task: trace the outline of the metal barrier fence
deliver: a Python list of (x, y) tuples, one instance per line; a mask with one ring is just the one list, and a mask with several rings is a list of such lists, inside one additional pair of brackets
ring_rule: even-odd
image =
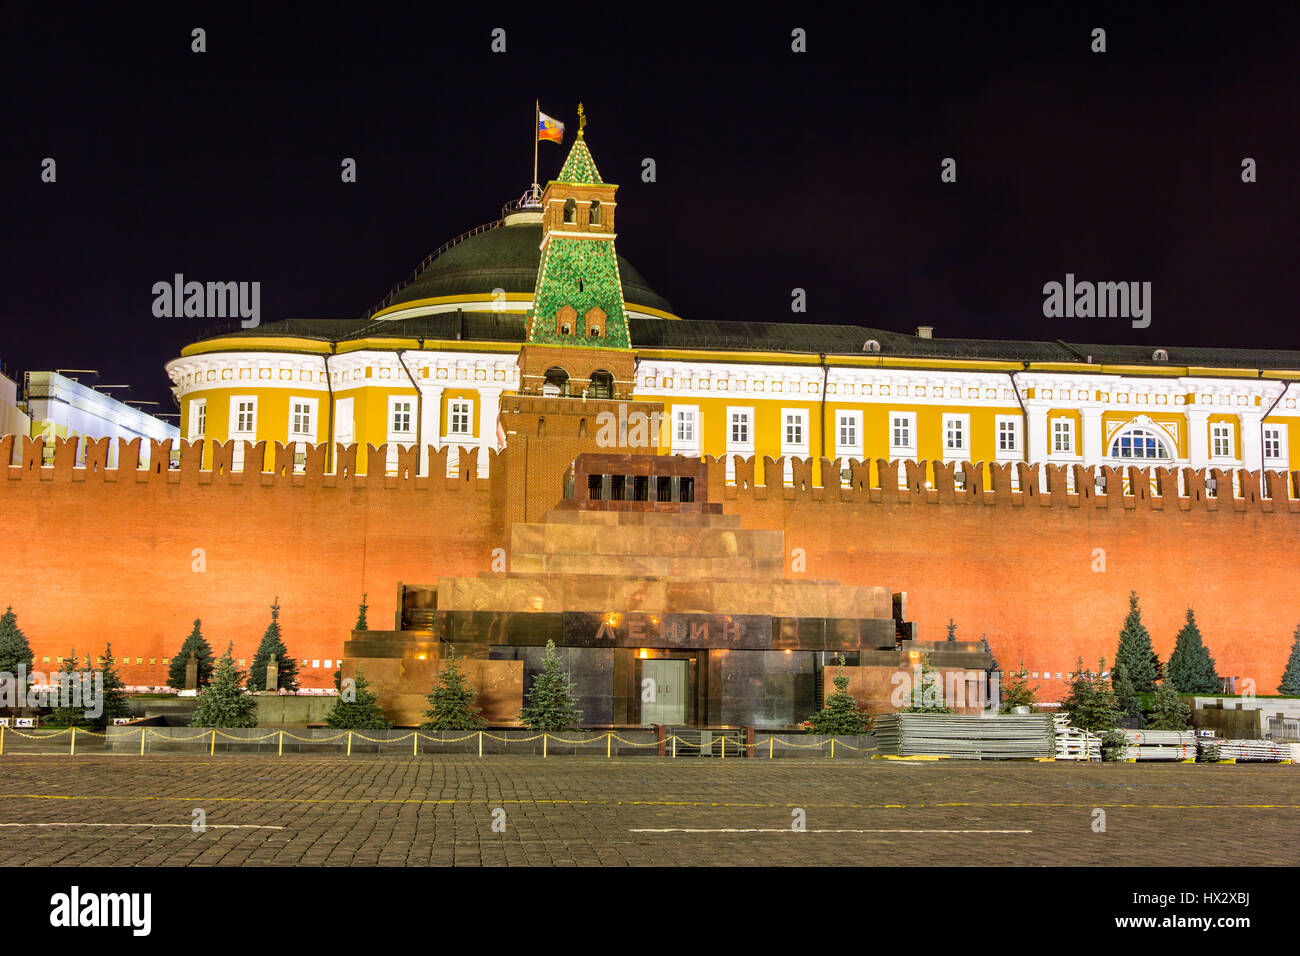
[[(503, 751), (516, 744), (532, 744), (540, 740), (542, 757), (547, 757), (552, 743), (564, 748), (583, 747), (604, 741), (606, 757), (614, 757), (616, 743), (621, 748), (654, 749), (670, 758), (717, 753), (718, 757), (776, 757), (778, 747), (799, 751), (819, 751), (834, 759), (837, 749), (855, 754), (875, 753), (875, 746), (859, 746), (849, 741), (862, 741), (862, 737), (823, 737), (801, 744), (767, 732), (756, 739), (716, 733), (706, 740), (691, 740), (673, 733), (648, 741), (631, 740), (614, 731), (606, 731), (583, 737), (576, 733), (541, 732), (525, 736), (502, 736), (486, 731), (469, 731), (458, 737), (437, 736), (417, 730), (386, 736), (374, 736), (365, 731), (349, 730), (326, 736), (301, 736), (289, 730), (271, 730), (259, 735), (231, 733), (219, 728), (175, 728), (176, 732), (194, 731), (184, 737), (150, 727), (114, 728), (112, 733), (79, 728), (22, 731), (0, 725), (0, 755), (5, 754), (6, 738), (43, 742), (67, 736), (67, 751), (59, 744), (59, 752), (74, 757), (80, 742), (84, 754), (88, 743), (95, 749), (144, 754), (158, 752), (149, 746), (151, 739), (166, 744), (207, 744), (208, 755), (215, 755), (219, 739), (228, 744), (274, 744), (278, 755), (282, 757), (286, 740), (296, 745), (300, 753), (305, 746), (343, 743), (345, 755), (351, 756), (355, 742), (381, 746), (411, 741), (411, 755), (419, 756), (421, 743), (440, 745), (474, 742), (478, 757), (484, 756), (484, 741), (503, 745)], [(110, 735), (113, 746), (108, 748)]]

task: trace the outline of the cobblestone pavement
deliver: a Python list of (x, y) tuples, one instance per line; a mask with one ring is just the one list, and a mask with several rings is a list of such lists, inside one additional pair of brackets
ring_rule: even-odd
[[(1292, 837), (1300, 823), (1300, 767), (1261, 765), (1115, 765), (799, 760), (488, 757), (40, 756), (0, 756), (0, 865), (790, 865), (1247, 865), (1300, 863), (1300, 847)], [(206, 832), (190, 829), (197, 808), (206, 814)], [(493, 832), (493, 810), (504, 810), (505, 832)], [(806, 832), (791, 829), (796, 808), (806, 815)], [(1094, 832), (1097, 808), (1105, 811), (1105, 832)]]

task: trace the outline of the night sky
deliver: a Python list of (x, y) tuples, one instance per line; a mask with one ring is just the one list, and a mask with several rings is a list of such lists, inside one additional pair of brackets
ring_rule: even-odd
[[(783, 13), (701, 14), (697, 6), (537, 4), (520, 13), (490, 4), (309, 5), (111, 5), (9, 4), (0, 11), (0, 65), (6, 96), (0, 176), (5, 251), (0, 261), (0, 358), (9, 371), (97, 367), (105, 384), (131, 383), (131, 396), (174, 410), (163, 366), (209, 322), (152, 316), (152, 285), (179, 272), (199, 281), (261, 281), (263, 320), (358, 317), (443, 241), (497, 216), (531, 182), (533, 103), (569, 125), (564, 147), (541, 143), (540, 181), (557, 173), (585, 103), (588, 141), (604, 180), (619, 184), (619, 249), (684, 318), (857, 324), (900, 331), (931, 324), (938, 336), (1295, 349), (1300, 189), (1300, 4), (1235, 6), (1047, 4), (1027, 13), (927, 5), (923, 10), (808, 15), (792, 4)], [(1120, 319), (1044, 319), (1042, 285), (1070, 273), (1095, 281), (1151, 281), (1153, 324), (1143, 331)], [(791, 314), (791, 288), (807, 290), (808, 313)], [(342, 158), (358, 160), (358, 183), (340, 182)], [(944, 156), (957, 159), (957, 183), (939, 181)], [(1090, 53), (1092, 28), (1106, 29), (1107, 53)], [(192, 28), (207, 30), (207, 53), (190, 52)], [(1242, 158), (1257, 160), (1258, 183), (1241, 182)], [(40, 182), (43, 158), (57, 160), (57, 184)], [(507, 53), (490, 52), (492, 28), (506, 29)], [(790, 52), (793, 28), (806, 29), (808, 53)], [(642, 158), (656, 160), (657, 182), (641, 182)]]

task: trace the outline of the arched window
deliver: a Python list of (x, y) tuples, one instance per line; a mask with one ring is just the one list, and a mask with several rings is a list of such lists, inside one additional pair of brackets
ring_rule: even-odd
[(614, 395), (614, 380), (612, 374), (602, 370), (591, 373), (588, 394), (589, 398), (604, 399), (612, 399)]
[(607, 315), (600, 307), (594, 307), (588, 311), (584, 317), (587, 330), (587, 334), (589, 338), (596, 338), (603, 337), (605, 332)]
[(559, 334), (569, 336), (573, 335), (576, 324), (577, 314), (575, 309), (571, 306), (565, 305), (558, 310), (556, 316), (556, 329)]
[(576, 200), (571, 197), (565, 201), (564, 210), (564, 222), (567, 224), (576, 224)]
[(1114, 438), (1110, 451), (1110, 457), (1126, 459), (1168, 459), (1172, 457), (1165, 440), (1154, 431), (1147, 428), (1131, 428), (1125, 430)]
[(601, 225), (601, 203), (597, 200), (592, 200), (589, 207), (589, 224), (594, 225)]
[(543, 396), (564, 396), (568, 394), (568, 388), (569, 376), (567, 371), (559, 367), (552, 367), (546, 371), (542, 392)]

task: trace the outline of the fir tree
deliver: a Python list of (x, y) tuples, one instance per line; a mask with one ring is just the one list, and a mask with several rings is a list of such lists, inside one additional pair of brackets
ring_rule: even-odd
[(946, 624), (947, 632), (947, 641), (952, 642), (956, 642), (956, 628), (955, 621), (951, 616), (947, 626)]
[(443, 730), (475, 730), (486, 726), (486, 721), (481, 717), (480, 708), (473, 704), (476, 692), (459, 669), (454, 656), (454, 647), (449, 647), (449, 653), (435, 680), (432, 691), (427, 697), (430, 706), (424, 715), (430, 719), (420, 725), (422, 729)]
[(370, 689), (362, 669), (358, 665), (353, 680), (355, 685), (351, 688), (341, 687), (339, 701), (326, 717), (326, 723), (332, 728), (350, 730), (378, 730), (391, 728), (391, 724), (384, 716), (378, 704), (378, 694)]
[(1115, 663), (1124, 665), (1135, 692), (1140, 693), (1153, 691), (1159, 675), (1158, 659), (1155, 655), (1148, 632), (1142, 623), (1137, 593), (1132, 591), (1129, 598), (1130, 609), (1121, 630)]
[(1103, 734), (1116, 728), (1121, 715), (1114, 693), (1101, 676), (1105, 669), (1104, 659), (1100, 660), (1098, 672), (1094, 673), (1085, 670), (1081, 656), (1077, 662), (1076, 671), (1071, 678), (1069, 691), (1061, 706), (1062, 712), (1068, 713), (1070, 726), (1096, 734)]
[(106, 647), (101, 665), (103, 702), (102, 713), (95, 723), (101, 728), (117, 718), (130, 717), (130, 709), (122, 680), (116, 669), (116, 661), (111, 651), (111, 642)]
[[(86, 711), (91, 709), (91, 702), (86, 695), (92, 685), (83, 679), (83, 672), (78, 669), (75, 649), (72, 649), (58, 673), (56, 682), (59, 699), (53, 706), (53, 713), (44, 721), (48, 726), (90, 728), (91, 722), (86, 716)], [(73, 706), (74, 685), (80, 687), (77, 697), (80, 702), (78, 706)]]
[(1012, 713), (1017, 706), (1027, 706), (1032, 710), (1037, 704), (1037, 693), (1040, 685), (1029, 685), (1029, 673), (1021, 659), (1018, 671), (1009, 674), (1007, 682), (1003, 690), (1002, 701), (999, 707), (999, 713)]
[(210, 684), (199, 692), (197, 705), (191, 719), (191, 726), (218, 728), (249, 728), (257, 726), (257, 700), (240, 687), (245, 674), (237, 669), (233, 657), (233, 643), (216, 663)]
[(264, 634), (251, 664), (247, 684), (249, 691), (265, 691), (267, 687), (267, 668), (273, 656), (277, 661), (278, 669), (278, 687), (291, 691), (298, 689), (297, 673), (298, 669), (298, 661), (288, 655), (286, 646), (283, 642), (278, 618), (280, 610), (277, 597), (271, 606), (271, 619)]
[(201, 621), (196, 619), (191, 633), (185, 640), (181, 648), (173, 658), (169, 667), (167, 686), (182, 691), (186, 686), (186, 665), (191, 653), (196, 655), (198, 662), (198, 687), (202, 688), (210, 682), (213, 674), (214, 658), (212, 648), (201, 633)]
[(1221, 690), (1221, 682), (1217, 673), (1214, 661), (1205, 645), (1194, 618), (1193, 610), (1188, 608), (1186, 623), (1177, 635), (1176, 643), (1165, 669), (1165, 677), (1186, 694), (1218, 694)]
[[(11, 679), (16, 685), (8, 691), (20, 706), (25, 699), (27, 687), (34, 659), (30, 646), (25, 636), (16, 623), (16, 616), (11, 605), (0, 618), (0, 673), (14, 675)], [(22, 682), (22, 686), (17, 686), (20, 669), (27, 674), (27, 678)]]
[(548, 639), (542, 670), (535, 678), (528, 694), (528, 701), (518, 717), (524, 724), (535, 731), (561, 731), (578, 727), (582, 714), (576, 708), (576, 698), (571, 694), (576, 685), (571, 684), (563, 668), (563, 663), (556, 653), (554, 641)]
[(1126, 667), (1121, 663), (1117, 662), (1112, 670), (1111, 679), (1112, 689), (1115, 696), (1117, 706), (1122, 716), (1138, 719), (1138, 727), (1143, 726), (1142, 711), (1131, 681), (1128, 676)]
[(353, 628), (354, 631), (364, 631), (368, 630), (367, 614), (368, 608), (366, 601), (367, 594), (363, 593), (362, 599), (358, 609), (358, 616)]
[(824, 708), (812, 716), (809, 721), (813, 733), (827, 735), (855, 735), (865, 733), (869, 730), (871, 719), (865, 710), (859, 708), (857, 701), (848, 691), (850, 679), (844, 672), (844, 658), (840, 656), (837, 676), (832, 679), (836, 690), (824, 700)]
[(1300, 696), (1300, 625), (1297, 625), (1294, 634), (1288, 662), (1284, 671), (1283, 677), (1278, 689), (1279, 694), (1290, 696)]
[(1167, 677), (1161, 683), (1156, 691), (1152, 708), (1148, 716), (1148, 728), (1152, 730), (1185, 731), (1189, 729), (1190, 719), (1190, 707), (1179, 699), (1177, 686), (1171, 678)]
[(985, 633), (981, 638), (981, 642), (984, 650), (990, 656), (990, 665), (988, 669), (989, 672), (1000, 670), (999, 664), (994, 656)]
[(921, 658), (919, 686), (913, 687), (909, 706), (902, 709), (902, 713), (950, 714), (954, 711), (945, 704), (942, 675), (930, 665), (929, 654), (923, 654)]

